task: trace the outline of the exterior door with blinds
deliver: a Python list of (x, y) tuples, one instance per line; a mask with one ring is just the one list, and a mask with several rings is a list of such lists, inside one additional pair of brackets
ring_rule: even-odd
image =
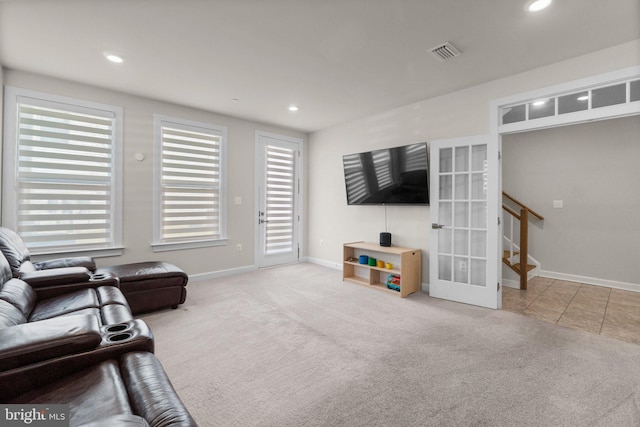
[(257, 251), (256, 258), (258, 267), (264, 267), (288, 263), (297, 262), (299, 258), (299, 235), (300, 223), (299, 200), (299, 186), (300, 152), (301, 140), (262, 132), (258, 132), (256, 138), (257, 142), (256, 153), (256, 170), (258, 174), (256, 185), (257, 203), (258, 207), (255, 218), (258, 229), (257, 236)]

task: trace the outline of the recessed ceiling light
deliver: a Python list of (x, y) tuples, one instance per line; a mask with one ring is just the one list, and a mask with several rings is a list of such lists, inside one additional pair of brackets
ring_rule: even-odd
[(526, 4), (524, 9), (530, 12), (537, 12), (542, 10), (548, 7), (552, 2), (552, 0), (529, 0)]
[(298, 111), (300, 109), (297, 106), (293, 105), (292, 105), (288, 107), (289, 111), (294, 112)]
[(113, 54), (109, 53), (105, 53), (104, 55), (106, 59), (110, 61), (110, 62), (117, 63), (119, 64), (124, 62), (124, 58), (118, 55)]

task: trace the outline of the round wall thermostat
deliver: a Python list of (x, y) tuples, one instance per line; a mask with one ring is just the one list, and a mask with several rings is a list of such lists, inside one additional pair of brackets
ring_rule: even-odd
[(145, 158), (144, 154), (140, 153), (136, 153), (134, 156), (135, 159), (140, 162), (144, 160)]

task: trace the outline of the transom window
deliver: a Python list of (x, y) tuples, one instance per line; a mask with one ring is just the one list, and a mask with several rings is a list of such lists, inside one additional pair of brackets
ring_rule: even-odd
[[(592, 84), (571, 89), (558, 93), (554, 93), (536, 96), (525, 102), (520, 101), (508, 104), (500, 107), (499, 125), (503, 133), (533, 129), (537, 127), (554, 126), (570, 123), (576, 120), (592, 120), (633, 114), (637, 114), (640, 109), (640, 83), (636, 70), (631, 77), (626, 76), (610, 82)], [(625, 69), (616, 74), (624, 75), (628, 73)]]

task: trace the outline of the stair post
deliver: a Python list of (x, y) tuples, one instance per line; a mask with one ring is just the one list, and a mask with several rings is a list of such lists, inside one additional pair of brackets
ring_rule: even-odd
[(527, 290), (528, 266), (528, 208), (521, 208), (520, 215), (520, 256), (519, 260), (520, 272), (520, 290)]

